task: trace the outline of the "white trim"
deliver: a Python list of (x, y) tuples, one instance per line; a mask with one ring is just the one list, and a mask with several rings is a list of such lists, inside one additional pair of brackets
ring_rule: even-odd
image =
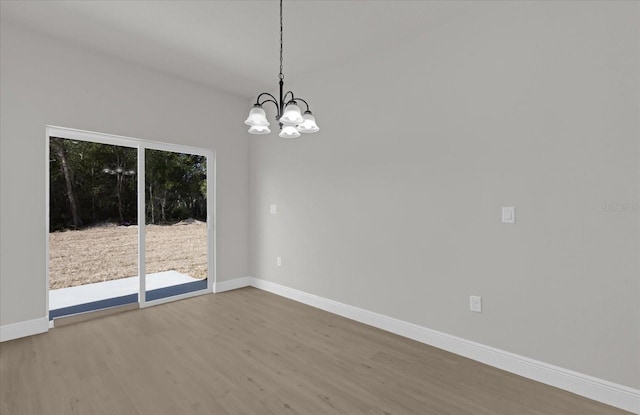
[(82, 141), (88, 141), (111, 145), (115, 145), (132, 148), (136, 148), (141, 147), (159, 150), (175, 152), (185, 152), (186, 148), (190, 154), (208, 156), (213, 152), (210, 149), (163, 142), (131, 137), (82, 130), (56, 126), (46, 125), (48, 136), (65, 138)]
[(214, 151), (206, 154), (207, 166), (207, 225), (208, 231), (207, 235), (208, 245), (208, 259), (207, 272), (208, 276), (207, 289), (210, 293), (214, 292), (214, 286), (217, 279), (217, 241), (216, 237), (217, 231), (217, 226), (216, 222), (217, 218), (217, 203), (216, 199), (217, 191), (217, 153)]
[(39, 318), (16, 323), (0, 326), (0, 342), (8, 341), (19, 338), (38, 334), (48, 332), (49, 328), (49, 321), (47, 317)]
[(80, 130), (54, 126), (47, 126), (46, 128), (48, 137), (56, 137), (79, 141), (85, 141), (131, 148), (138, 148), (136, 141), (141, 141), (138, 139), (113, 135)]
[(265, 280), (252, 277), (244, 277), (228, 281), (224, 281), (224, 285), (213, 292), (220, 292), (245, 286), (252, 286), (344, 317), (466, 357), (503, 370), (615, 407), (640, 415), (640, 390), (621, 385), (505, 351), (380, 314), (321, 297)]
[(50, 139), (53, 131), (50, 127), (46, 127), (45, 130), (45, 183), (45, 225), (44, 229), (45, 237), (45, 268), (43, 273), (45, 281), (44, 283), (45, 291), (45, 317), (48, 321), (49, 313), (49, 302), (50, 280), (49, 276), (50, 256), (50, 251), (49, 247), (50, 239), (50, 161)]
[[(138, 260), (138, 276), (139, 282), (138, 302), (141, 307), (146, 303), (146, 153), (144, 148), (137, 147), (137, 167), (138, 171), (137, 182), (137, 211), (138, 233), (138, 248), (137, 252)], [(143, 278), (139, 276), (144, 276)]]
[(214, 293), (220, 293), (253, 285), (255, 278), (251, 277), (242, 277), (236, 279), (218, 282), (214, 283), (213, 290)]

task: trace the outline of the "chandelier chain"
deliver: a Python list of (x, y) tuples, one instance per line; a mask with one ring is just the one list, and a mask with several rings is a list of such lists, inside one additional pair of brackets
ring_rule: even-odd
[(284, 79), (283, 70), (283, 12), (282, 1), (284, 0), (280, 0), (280, 70), (279, 77), (282, 81)]

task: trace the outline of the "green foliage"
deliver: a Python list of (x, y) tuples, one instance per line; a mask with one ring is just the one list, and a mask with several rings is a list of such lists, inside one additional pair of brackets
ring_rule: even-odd
[[(74, 227), (70, 200), (73, 196), (77, 203), (77, 213), (83, 226), (106, 222), (114, 222), (124, 224), (137, 224), (137, 149), (89, 142), (52, 138), (50, 144), (50, 230), (60, 230)], [(189, 218), (206, 221), (206, 157), (194, 155), (147, 149), (145, 155), (145, 173), (146, 213), (147, 223), (173, 223)], [(72, 184), (70, 196), (60, 155), (65, 158)]]
[(171, 223), (190, 218), (206, 221), (206, 157), (195, 155), (147, 149), (145, 154), (146, 170), (146, 180), (145, 187), (147, 204), (146, 209), (147, 223)]

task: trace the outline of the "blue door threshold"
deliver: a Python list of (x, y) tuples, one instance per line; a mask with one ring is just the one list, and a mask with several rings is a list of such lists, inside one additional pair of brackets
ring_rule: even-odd
[[(138, 302), (138, 293), (80, 304), (56, 309), (49, 310), (49, 320), (65, 316), (99, 310)], [(207, 279), (196, 281), (147, 291), (146, 296), (146, 301), (151, 301), (196, 291), (207, 289)]]

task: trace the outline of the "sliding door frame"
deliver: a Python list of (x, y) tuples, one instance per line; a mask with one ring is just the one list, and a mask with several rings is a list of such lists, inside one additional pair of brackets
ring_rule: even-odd
[[(213, 292), (213, 288), (216, 279), (216, 155), (214, 151), (207, 149), (120, 136), (54, 126), (46, 126), (45, 143), (45, 232), (46, 238), (45, 259), (46, 315), (49, 319), (49, 295), (50, 287), (49, 264), (50, 190), (50, 141), (52, 137), (133, 148), (137, 150), (137, 187), (138, 197), (137, 201), (138, 239), (138, 264), (139, 284), (138, 301), (139, 307), (143, 308)], [(146, 218), (146, 199), (145, 182), (146, 178), (145, 159), (145, 152), (148, 149), (206, 156), (207, 165), (207, 287), (204, 289), (146, 302), (146, 245), (145, 240)]]

